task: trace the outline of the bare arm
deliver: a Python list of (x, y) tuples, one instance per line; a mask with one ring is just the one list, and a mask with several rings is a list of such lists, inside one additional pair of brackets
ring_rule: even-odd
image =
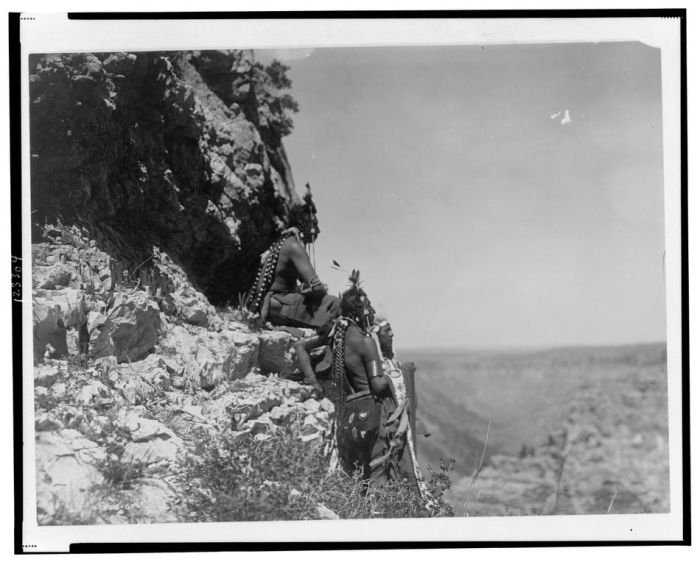
[(376, 396), (381, 396), (389, 390), (388, 382), (384, 376), (381, 362), (375, 342), (371, 337), (363, 337), (361, 345), (359, 346), (360, 356), (362, 360), (369, 383), (371, 389)]
[[(314, 281), (318, 281), (316, 274), (308, 255), (304, 248), (296, 239), (292, 238), (290, 243), (289, 254), (291, 260), (294, 265), (300, 279), (306, 283), (310, 283), (314, 277)], [(326, 286), (318, 282), (318, 284), (312, 286), (313, 293), (324, 294), (327, 292)]]

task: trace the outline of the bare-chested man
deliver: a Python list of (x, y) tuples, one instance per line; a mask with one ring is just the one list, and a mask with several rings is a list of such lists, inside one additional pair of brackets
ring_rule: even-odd
[(400, 420), (395, 414), (396, 406), (390, 381), (383, 373), (377, 346), (369, 332), (374, 320), (374, 311), (367, 296), (358, 284), (360, 274), (352, 273), (353, 286), (342, 295), (340, 306), (342, 315), (337, 322), (333, 340), (333, 376), (338, 395), (336, 403), (338, 452), (342, 466), (349, 474), (360, 468), (364, 479), (369, 480), (391, 479), (399, 476), (398, 457), (399, 450), (393, 443)]

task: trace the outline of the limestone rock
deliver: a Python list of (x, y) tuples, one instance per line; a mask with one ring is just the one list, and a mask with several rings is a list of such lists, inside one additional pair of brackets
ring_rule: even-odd
[(216, 315), (214, 308), (208, 303), (204, 295), (193, 290), (186, 291), (183, 287), (171, 295), (180, 316), (188, 323), (197, 326), (208, 327), (210, 324), (210, 318), (214, 318)]
[(104, 451), (95, 443), (85, 438), (77, 431), (69, 429), (58, 431), (43, 431), (36, 434), (36, 444), (35, 449), (37, 473), (37, 513), (39, 524), (50, 523), (58, 510), (65, 510), (68, 516), (72, 514), (77, 517), (82, 513), (89, 510), (94, 499), (90, 492), (92, 487), (103, 482), (103, 477), (93, 463), (104, 458)]
[(37, 289), (33, 291), (32, 300), (32, 306), (35, 325), (45, 319), (51, 310), (59, 313), (64, 325), (67, 329), (78, 328), (84, 320), (81, 310), (81, 302), (84, 301), (85, 313), (97, 310), (104, 305), (100, 302), (86, 297), (85, 293), (79, 289), (67, 287), (59, 290), (43, 290)]
[(127, 364), (122, 364), (119, 368), (122, 379), (128, 379), (130, 375), (136, 375), (151, 387), (155, 389), (164, 390), (168, 390), (171, 385), (171, 378), (173, 374), (181, 374), (184, 368), (177, 365), (172, 361), (164, 358), (158, 355), (152, 354), (147, 357), (143, 360)]
[(244, 423), (243, 430), (249, 430), (254, 435), (261, 433), (265, 433), (267, 434), (276, 432), (276, 426), (270, 418), (269, 414), (265, 413), (256, 418)]
[(108, 355), (99, 358), (94, 361), (95, 368), (100, 369), (109, 370), (117, 367), (118, 363), (116, 357), (112, 355)]
[(98, 381), (92, 381), (81, 388), (79, 393), (77, 396), (77, 401), (84, 404), (88, 404), (97, 398), (110, 395), (109, 389), (102, 383)]
[(118, 378), (115, 387), (119, 389), (126, 400), (133, 405), (145, 403), (155, 398), (158, 394), (158, 389), (151, 384), (141, 376), (133, 373), (129, 374), (121, 370), (118, 373)]
[(67, 389), (65, 383), (61, 382), (53, 384), (50, 390), (51, 394), (56, 398), (62, 398), (65, 394)]
[(240, 337), (237, 333), (227, 329), (216, 332), (200, 330), (191, 327), (177, 326), (170, 326), (162, 340), (163, 345), (173, 349), (187, 366), (187, 375), (193, 385), (197, 388), (212, 389), (224, 381), (240, 378), (245, 376), (255, 364), (257, 357), (256, 338)]
[(94, 358), (110, 355), (116, 355), (118, 362), (137, 361), (149, 354), (156, 344), (161, 326), (160, 312), (156, 303), (141, 292), (117, 295), (111, 308), (108, 312), (108, 319), (98, 333), (93, 345), (92, 354)]
[(43, 412), (35, 417), (35, 431), (52, 431), (59, 430), (63, 428), (63, 423), (59, 420), (53, 417), (47, 412)]
[(129, 412), (124, 421), (124, 426), (130, 433), (132, 441), (137, 442), (149, 441), (157, 438), (168, 439), (176, 437), (171, 430), (160, 422), (156, 420), (145, 418), (140, 416), (134, 412)]
[(320, 411), (321, 407), (320, 403), (314, 399), (310, 398), (306, 400), (302, 404), (306, 411), (311, 413), (315, 413)]
[(61, 375), (61, 370), (54, 365), (38, 365), (34, 367), (34, 383), (35, 387), (39, 386), (44, 387), (50, 387), (58, 380)]
[(177, 491), (163, 479), (149, 478), (142, 478), (133, 484), (133, 489), (127, 495), (130, 499), (132, 504), (137, 507), (135, 514), (139, 523), (164, 523), (177, 522), (177, 518), (172, 508), (178, 499)]
[(275, 373), (281, 375), (286, 375), (293, 371), (295, 367), (295, 359), (292, 346), (293, 339), (289, 333), (281, 331), (265, 331), (260, 334), (260, 344), (258, 364), (263, 373)]
[(326, 397), (324, 397), (319, 403), (322, 410), (332, 415), (335, 411), (335, 407), (332, 401), (330, 400)]
[(151, 464), (176, 461), (181, 447), (179, 440), (171, 438), (168, 439), (157, 438), (143, 442), (131, 442), (126, 445), (122, 458), (124, 462)]
[(33, 281), (33, 285), (41, 289), (55, 289), (69, 286), (76, 277), (76, 273), (74, 269), (64, 264), (58, 263), (53, 265), (42, 267), (41, 266), (35, 267), (32, 273)]
[(287, 424), (292, 421), (296, 418), (296, 414), (293, 408), (289, 406), (274, 406), (269, 413), (270, 418), (276, 425), (283, 425)]
[(333, 511), (324, 505), (322, 504), (318, 504), (317, 509), (317, 514), (320, 519), (330, 520), (334, 520), (339, 519), (339, 516)]

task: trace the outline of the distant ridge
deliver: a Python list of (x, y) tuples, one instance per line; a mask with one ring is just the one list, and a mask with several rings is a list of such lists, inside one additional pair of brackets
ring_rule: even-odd
[(595, 351), (608, 349), (613, 350), (648, 348), (666, 346), (666, 341), (654, 341), (650, 342), (601, 344), (575, 344), (519, 346), (468, 347), (458, 347), (450, 346), (442, 347), (436, 346), (432, 347), (398, 348), (396, 353), (401, 357), (420, 354), (432, 355), (439, 354), (455, 355), (464, 354), (521, 354), (583, 350)]

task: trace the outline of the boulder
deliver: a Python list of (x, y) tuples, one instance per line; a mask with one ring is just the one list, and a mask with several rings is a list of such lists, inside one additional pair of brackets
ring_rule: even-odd
[(313, 415), (308, 415), (304, 420), (301, 430), (301, 435), (306, 436), (318, 434), (322, 434), (326, 429), (322, 423)]
[(92, 346), (92, 357), (98, 358), (110, 355), (116, 356), (118, 362), (137, 361), (147, 356), (156, 345), (161, 326), (161, 317), (158, 305), (144, 293), (136, 291), (118, 295), (107, 314), (108, 318), (101, 328), (97, 329), (97, 333)]
[(177, 522), (178, 520), (172, 508), (178, 499), (177, 491), (163, 479), (149, 478), (142, 478), (135, 482), (126, 494), (129, 501), (134, 507), (131, 514), (136, 517), (139, 523), (162, 523)]
[(269, 414), (265, 413), (254, 419), (248, 421), (243, 425), (243, 430), (249, 430), (254, 435), (261, 433), (269, 434), (275, 432), (277, 428), (273, 421), (271, 419)]
[(330, 400), (326, 397), (324, 397), (319, 403), (321, 409), (331, 415), (335, 412), (335, 407), (332, 401)]
[(57, 381), (61, 374), (61, 369), (54, 365), (38, 365), (34, 367), (34, 384), (36, 388), (38, 386), (43, 387), (50, 387)]
[(260, 334), (259, 339), (260, 342), (258, 364), (263, 373), (276, 373), (282, 376), (286, 375), (292, 372), (296, 368), (295, 355), (292, 347), (293, 341), (291, 334), (281, 331), (265, 331)]
[(47, 412), (42, 412), (35, 417), (35, 431), (54, 431), (58, 430), (63, 429), (63, 423), (59, 420), (51, 416), (51, 414)]
[(182, 445), (180, 440), (171, 438), (168, 439), (156, 438), (151, 440), (142, 442), (132, 442), (127, 444), (122, 455), (122, 461), (135, 463), (152, 464), (164, 462), (174, 462), (177, 458)]
[(109, 318), (104, 314), (93, 310), (88, 312), (87, 317), (87, 329), (89, 333), (91, 333), (98, 329), (102, 328)]
[(310, 398), (305, 400), (302, 404), (306, 411), (310, 413), (316, 413), (321, 410), (321, 406), (319, 402), (314, 399)]
[(103, 483), (103, 478), (94, 463), (105, 458), (105, 451), (95, 443), (85, 438), (76, 430), (64, 429), (59, 431), (43, 431), (36, 434), (36, 445), (35, 450), (37, 474), (37, 516), (39, 524), (50, 524), (60, 511), (63, 520), (75, 517), (78, 523), (80, 516), (100, 506), (94, 504), (95, 496), (91, 493), (93, 486)]
[(239, 379), (244, 377), (258, 364), (259, 358), (259, 342), (257, 337), (253, 334), (231, 330), (223, 330), (221, 334), (225, 337), (232, 341), (235, 347), (236, 354), (229, 377), (232, 379)]
[(95, 368), (104, 370), (108, 371), (112, 369), (117, 367), (118, 363), (116, 357), (112, 355), (106, 355), (108, 356), (101, 357), (95, 360), (94, 363)]
[(63, 287), (67, 287), (77, 278), (77, 274), (74, 268), (62, 263), (57, 263), (47, 266), (37, 266), (33, 268), (32, 275), (33, 287), (43, 289), (55, 289)]
[(172, 361), (166, 359), (159, 355), (151, 354), (143, 360), (119, 366), (123, 378), (128, 379), (130, 375), (137, 375), (154, 388), (162, 390), (168, 390), (171, 386), (171, 378), (173, 374), (181, 374), (185, 367), (179, 367)]
[(92, 311), (97, 311), (105, 305), (101, 301), (87, 297), (84, 292), (74, 288), (64, 288), (59, 290), (44, 290), (38, 289), (33, 291), (32, 302), (32, 309), (35, 325), (48, 316), (50, 310), (55, 310), (58, 306), (58, 311), (66, 329), (78, 328), (86, 320), (85, 315)]
[(278, 425), (286, 424), (292, 421), (296, 418), (296, 412), (292, 407), (288, 406), (276, 406), (269, 412), (269, 416), (272, 421)]
[(137, 413), (130, 412), (125, 419), (124, 426), (130, 433), (132, 441), (137, 442), (143, 442), (152, 440), (157, 438), (168, 439), (176, 437), (172, 431), (160, 422), (156, 420), (140, 417)]
[(217, 315), (215, 310), (208, 302), (202, 294), (189, 288), (180, 288), (175, 292), (171, 294), (172, 299), (176, 307), (177, 313), (184, 321), (195, 326), (208, 327), (210, 324), (210, 319)]
[(151, 384), (137, 373), (128, 373), (123, 370), (117, 371), (118, 377), (115, 383), (115, 387), (120, 390), (127, 402), (133, 405), (139, 404), (143, 404), (155, 398), (158, 394), (158, 389)]
[(50, 389), (52, 396), (56, 398), (60, 398), (64, 396), (66, 392), (67, 388), (66, 389), (66, 384), (62, 382), (59, 382), (52, 385)]
[(339, 515), (324, 505), (319, 503), (317, 506), (317, 514), (320, 519), (330, 520), (334, 520), (339, 519)]
[(102, 383), (98, 381), (91, 381), (80, 389), (76, 399), (79, 403), (88, 404), (92, 402), (97, 398), (109, 396), (111, 393), (108, 387), (107, 387)]

